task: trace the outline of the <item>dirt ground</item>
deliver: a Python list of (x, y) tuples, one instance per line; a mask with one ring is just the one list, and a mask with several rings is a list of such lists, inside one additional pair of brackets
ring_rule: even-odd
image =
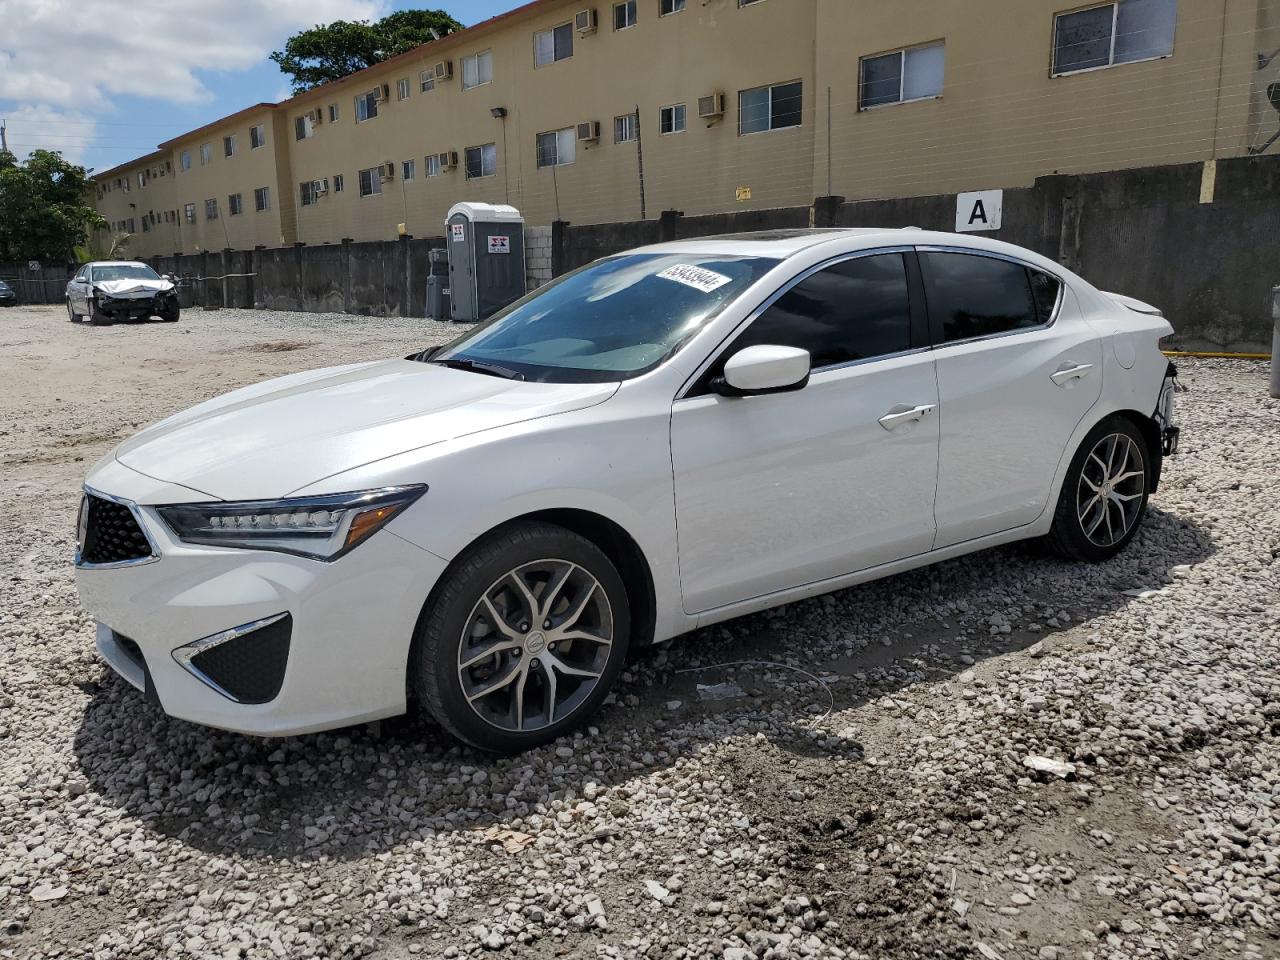
[(1266, 398), (1266, 364), (1218, 361), (1184, 363), (1184, 453), (1171, 461), (1145, 527), (1122, 557), (1097, 567), (1063, 563), (1026, 544), (1000, 549), (708, 629), (638, 657), (594, 727), (521, 757), (496, 760), (456, 747), (418, 718), (276, 742), (211, 731), (167, 718), (100, 663), (74, 589), (71, 562), (79, 487), (91, 464), (139, 427), (225, 390), (294, 370), (404, 354), (455, 335), (458, 328), (419, 320), (239, 311), (187, 311), (180, 322), (94, 328), (69, 323), (60, 308), (21, 307), (0, 317), (0, 623), (0, 957), (713, 957), (1020, 958), (1280, 958), (1280, 402)]

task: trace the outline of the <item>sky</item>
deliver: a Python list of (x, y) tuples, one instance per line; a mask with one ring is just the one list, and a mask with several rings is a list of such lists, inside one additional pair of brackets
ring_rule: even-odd
[(0, 118), (5, 119), (10, 149), (21, 158), (36, 148), (59, 150), (69, 160), (100, 171), (153, 151), (160, 142), (257, 102), (283, 100), (291, 94), (288, 80), (268, 58), (290, 35), (314, 25), (338, 20), (374, 19), (398, 9), (429, 7), (443, 9), (468, 26), (522, 4), (523, 0), (430, 0), (417, 4), (399, 0), (0, 0)]

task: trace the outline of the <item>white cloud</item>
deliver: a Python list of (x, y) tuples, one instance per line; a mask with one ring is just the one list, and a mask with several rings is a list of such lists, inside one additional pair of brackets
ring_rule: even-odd
[(368, 19), (384, 14), (384, 0), (177, 0), (0, 0), (0, 100), (81, 113), (110, 107), (112, 95), (138, 96), (178, 103), (197, 103), (211, 96), (197, 71), (239, 71), (258, 64), (292, 32), (336, 19)]
[(8, 143), (12, 152), (22, 159), (36, 148), (56, 150), (73, 163), (81, 163), (89, 145), (97, 139), (99, 129), (96, 119), (86, 113), (34, 105), (24, 105), (5, 110)]

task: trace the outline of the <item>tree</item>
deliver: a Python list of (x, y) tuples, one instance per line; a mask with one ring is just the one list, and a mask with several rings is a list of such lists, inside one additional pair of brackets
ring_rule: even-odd
[(293, 93), (299, 93), (338, 79), (461, 29), (462, 25), (442, 10), (408, 10), (393, 13), (377, 21), (335, 21), (326, 25), (319, 25), (294, 35), (287, 40), (283, 51), (274, 52), (269, 56), (291, 80)]
[(35, 150), (20, 164), (12, 152), (0, 151), (0, 261), (23, 260), (62, 262), (74, 259), (74, 248), (86, 242), (90, 229), (105, 226), (105, 221), (88, 202), (90, 188), (85, 168), (69, 163), (57, 151)]

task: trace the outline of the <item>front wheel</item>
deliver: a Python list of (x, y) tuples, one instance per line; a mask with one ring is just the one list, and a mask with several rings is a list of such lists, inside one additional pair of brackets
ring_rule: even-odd
[(112, 324), (113, 321), (111, 317), (100, 310), (95, 302), (90, 301), (89, 306), (90, 313), (89, 314), (90, 324), (96, 326), (103, 326)]
[(494, 752), (513, 753), (548, 742), (581, 723), (602, 704), (624, 663), (629, 640), (630, 621), (626, 590), (614, 565), (596, 545), (567, 529), (532, 521), (509, 526), (485, 538), (456, 561), (437, 589), (419, 625), (410, 666), (412, 688), (435, 719), (449, 732), (473, 746)]
[(177, 322), (180, 317), (180, 308), (176, 300), (169, 304), (162, 306), (158, 314), (159, 318), (165, 322)]
[(1130, 419), (1113, 416), (1099, 424), (1088, 434), (1070, 464), (1063, 486), (1048, 540), (1057, 553), (1075, 560), (1099, 563), (1116, 555), (1135, 535), (1145, 516), (1152, 471), (1148, 449), (1143, 435)]

